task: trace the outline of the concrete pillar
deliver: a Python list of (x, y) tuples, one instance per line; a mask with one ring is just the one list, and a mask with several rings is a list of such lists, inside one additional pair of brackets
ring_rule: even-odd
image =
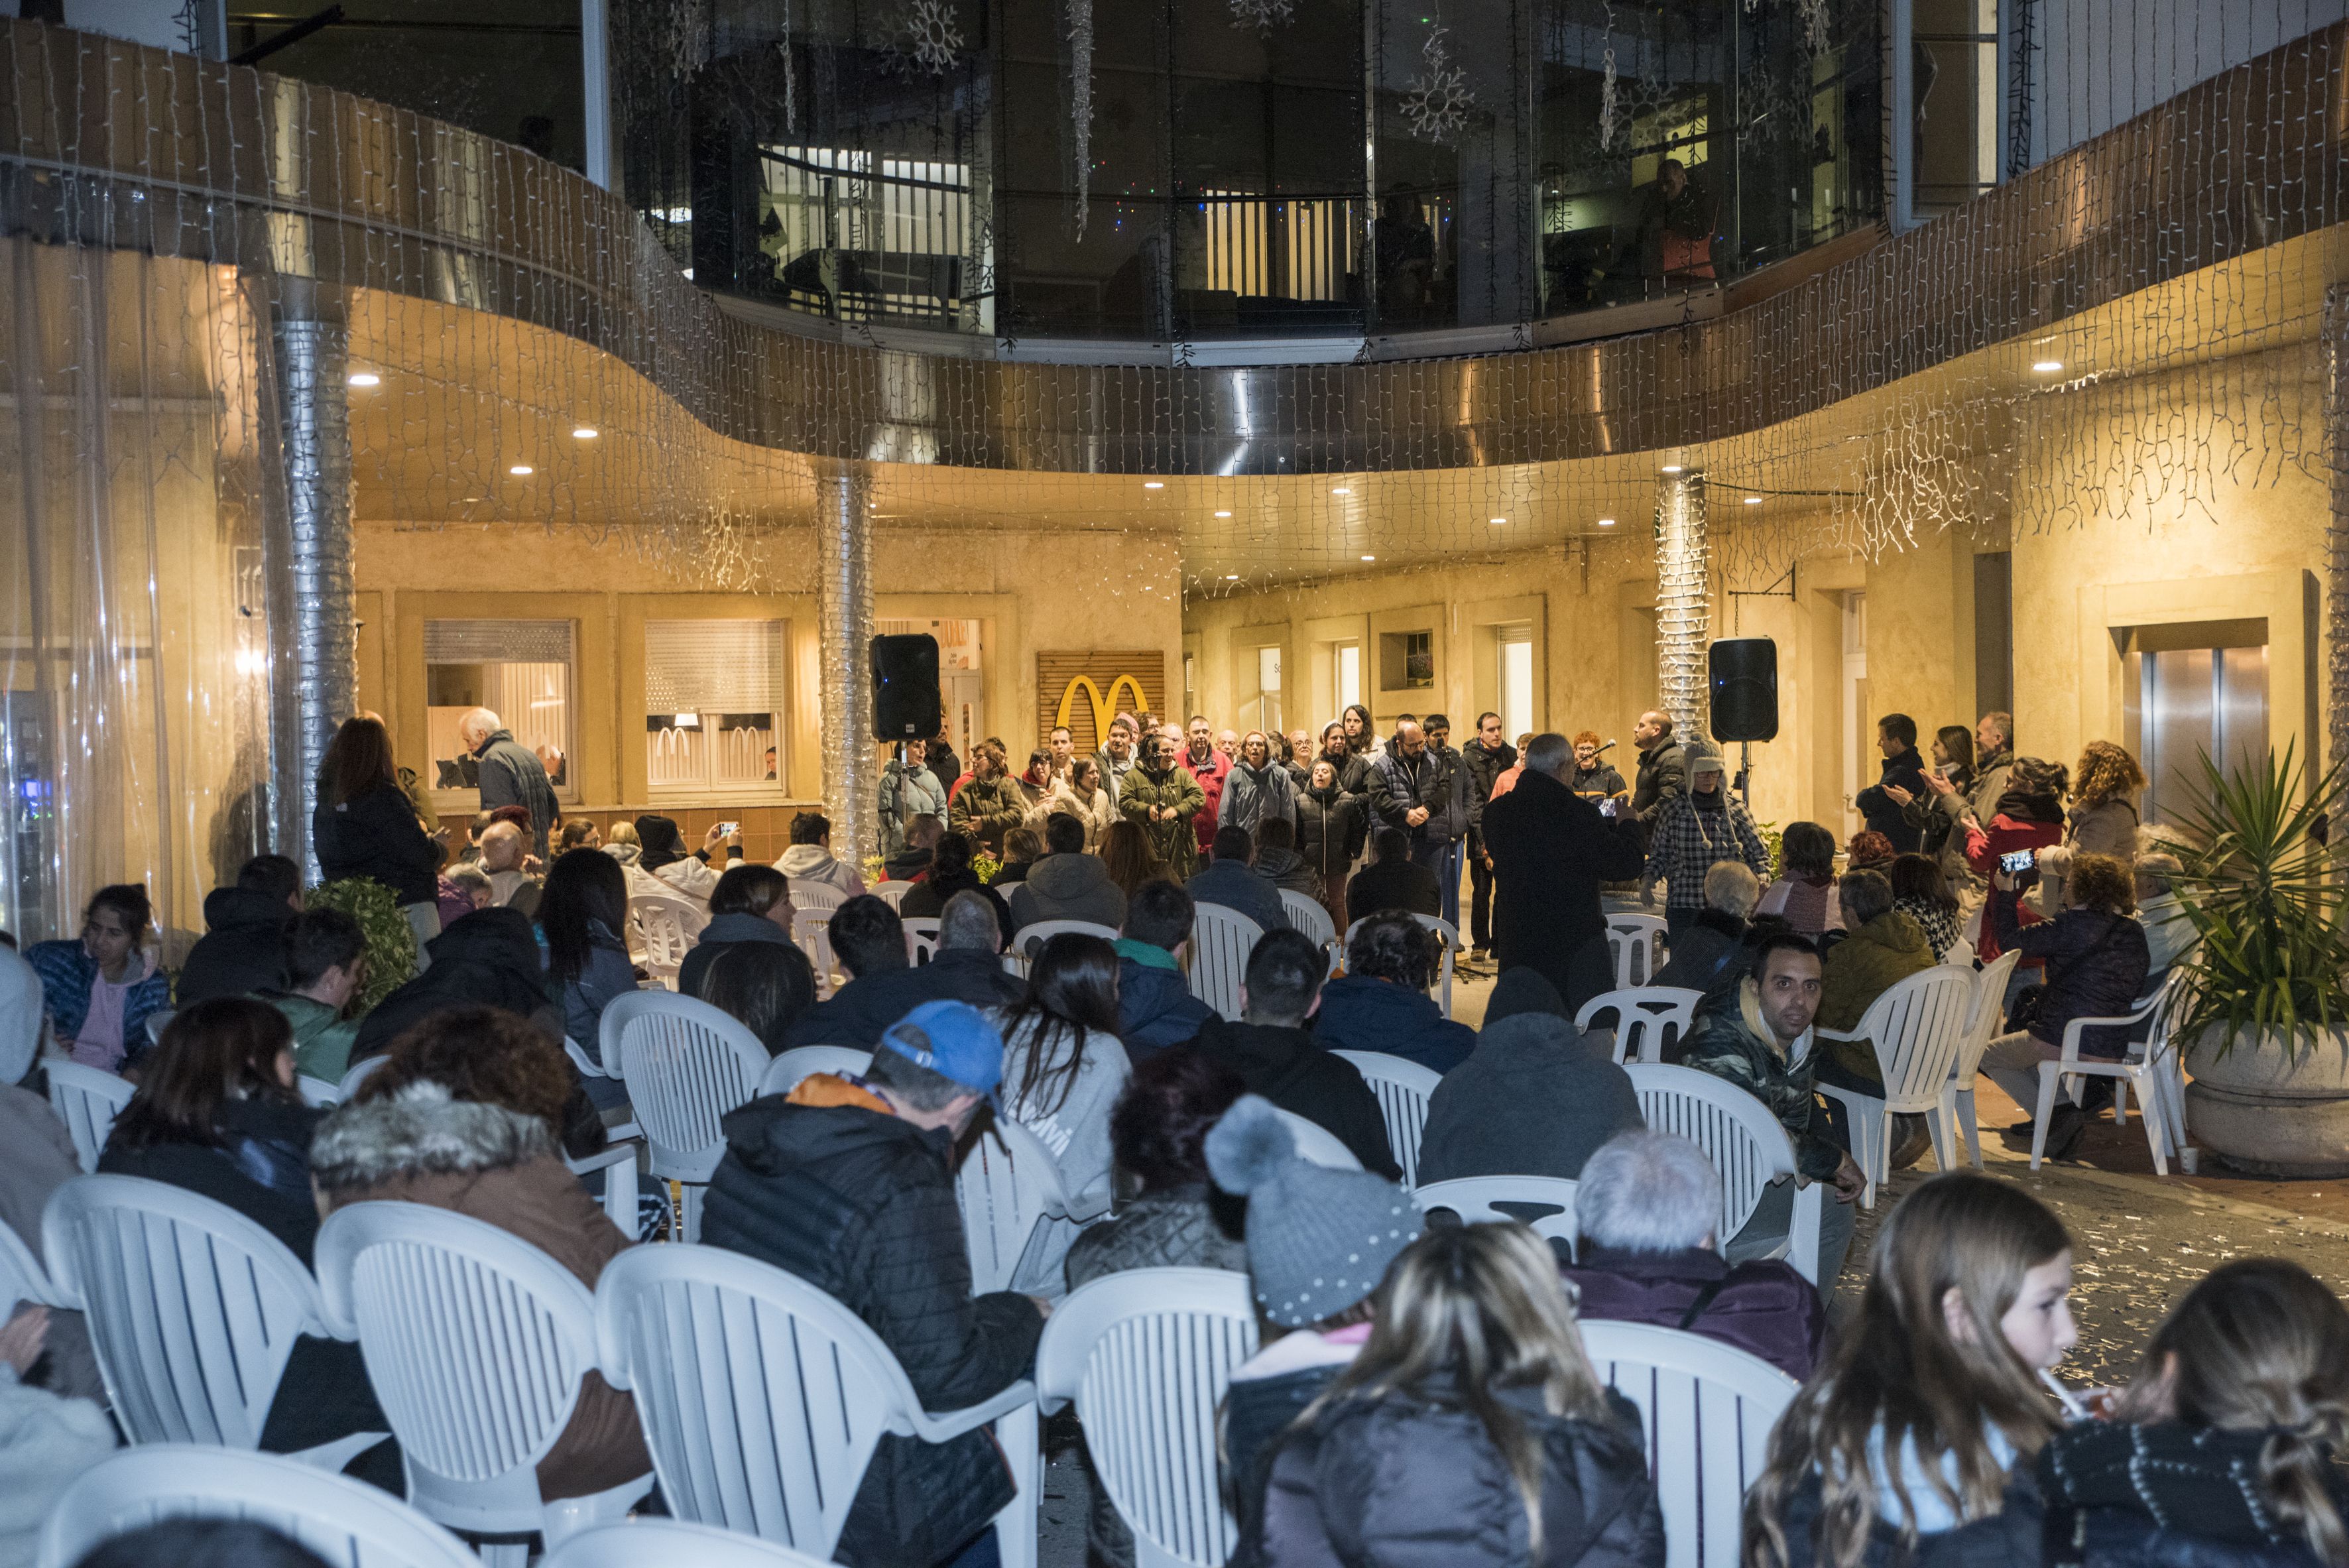
[(2331, 763), (2349, 763), (2349, 284), (2335, 284), (2326, 290), (2323, 320), (2326, 438), (2330, 459), (2331, 504), (2327, 540), (2327, 681), (2324, 716)]
[(281, 736), (274, 748), (290, 762), (295, 777), (284, 782), (288, 798), (299, 799), (299, 816), (282, 843), (297, 844), (309, 876), (319, 874), (308, 831), (326, 753), (339, 725), (356, 710), (356, 629), (353, 557), (353, 479), (347, 385), (347, 329), (343, 323), (280, 310), (271, 322), (276, 374), (275, 401), (286, 498), (285, 575), (290, 586), (290, 647), (276, 667), (295, 681), (290, 714), (295, 728), (289, 747)]
[(1705, 668), (1710, 624), (1710, 565), (1705, 484), (1702, 473), (1680, 470), (1661, 475), (1658, 501), (1658, 542), (1657, 652), (1661, 710), (1672, 719), (1676, 735), (1684, 740), (1706, 738), (1707, 686)]
[(874, 616), (869, 513), (864, 475), (844, 463), (819, 469), (817, 486), (818, 600), (822, 693), (820, 705), (823, 790), (834, 853), (855, 867), (877, 848), (874, 748), (870, 732), (873, 695), (869, 655)]

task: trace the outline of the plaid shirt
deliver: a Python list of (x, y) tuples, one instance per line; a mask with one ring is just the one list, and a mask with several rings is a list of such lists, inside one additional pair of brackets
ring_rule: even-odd
[(1693, 911), (1704, 908), (1702, 883), (1709, 867), (1723, 860), (1742, 860), (1764, 884), (1773, 877), (1769, 855), (1744, 806), (1735, 797), (1724, 794), (1722, 813), (1702, 812), (1689, 797), (1675, 798), (1666, 805), (1654, 825), (1642, 881), (1651, 883), (1660, 878), (1668, 882), (1667, 909)]

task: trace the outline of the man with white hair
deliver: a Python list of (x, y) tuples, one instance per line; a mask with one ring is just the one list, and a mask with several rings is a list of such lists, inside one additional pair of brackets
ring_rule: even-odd
[(1590, 1156), (1582, 1167), (1575, 1196), (1578, 1261), (1563, 1272), (1578, 1289), (1581, 1319), (1652, 1324), (1694, 1332), (1754, 1354), (1800, 1381), (1807, 1378), (1817, 1360), (1825, 1327), (1820, 1295), (1789, 1263), (1755, 1259), (1732, 1266), (1719, 1253), (1723, 1205), (1723, 1181), (1700, 1148), (1683, 1137), (1646, 1130), (1618, 1134)]
[(527, 854), (527, 842), (512, 821), (502, 820), (493, 822), (482, 832), (478, 869), (488, 876), (493, 904), (515, 908), (534, 918), (542, 888), (541, 881), (532, 873), (533, 858)]
[(459, 738), (477, 762), (481, 809), (485, 812), (507, 806), (519, 806), (529, 812), (534, 853), (543, 861), (548, 856), (549, 839), (559, 810), (546, 769), (536, 754), (518, 742), (495, 712), (481, 707), (466, 712), (458, 721)]

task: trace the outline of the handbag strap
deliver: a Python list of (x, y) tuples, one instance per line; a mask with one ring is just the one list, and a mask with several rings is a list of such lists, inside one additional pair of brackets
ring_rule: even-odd
[(1682, 1316), (1676, 1326), (1680, 1331), (1687, 1331), (1704, 1313), (1729, 1282), (1725, 1275), (1703, 1285)]

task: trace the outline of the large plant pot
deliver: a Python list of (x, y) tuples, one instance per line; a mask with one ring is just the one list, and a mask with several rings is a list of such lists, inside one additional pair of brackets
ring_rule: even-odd
[(2349, 1175), (2349, 1033), (2338, 1031), (2310, 1040), (2305, 1034), (2297, 1055), (2287, 1052), (2281, 1034), (2242, 1034), (2222, 1057), (2218, 1047), (2224, 1031), (2211, 1028), (2188, 1050), (2184, 1063), (2192, 1078), (2186, 1090), (2185, 1104), (2189, 1134), (2227, 1165), (2240, 1171), (2270, 1176), (2330, 1178)]

